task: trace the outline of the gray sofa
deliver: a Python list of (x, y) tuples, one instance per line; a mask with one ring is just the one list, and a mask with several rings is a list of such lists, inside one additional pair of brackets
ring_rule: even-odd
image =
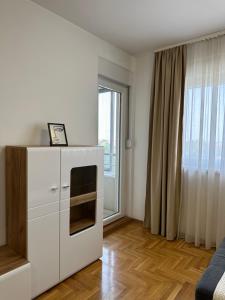
[(225, 295), (221, 289), (222, 286), (224, 286), (225, 281), (225, 238), (215, 253), (212, 258), (208, 267), (204, 273), (197, 286), (196, 289), (195, 299), (198, 300), (212, 300), (223, 299), (225, 300)]

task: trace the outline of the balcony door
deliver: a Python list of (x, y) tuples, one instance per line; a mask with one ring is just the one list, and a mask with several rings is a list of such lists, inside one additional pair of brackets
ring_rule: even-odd
[(127, 88), (104, 79), (99, 79), (98, 96), (98, 144), (104, 147), (104, 210), (103, 214), (104, 218), (104, 224), (109, 223), (124, 215), (125, 200), (124, 197), (124, 175), (125, 167), (124, 169), (125, 157), (125, 139), (126, 127), (125, 129), (127, 110), (127, 102), (128, 92)]

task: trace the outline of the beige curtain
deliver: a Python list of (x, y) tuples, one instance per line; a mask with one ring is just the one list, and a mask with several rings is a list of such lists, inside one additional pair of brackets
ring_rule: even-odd
[(147, 175), (146, 197), (145, 210), (145, 218), (144, 223), (147, 228), (150, 228), (153, 234), (160, 234), (167, 237), (170, 241), (175, 238), (177, 234), (177, 229), (179, 208), (181, 181), (181, 166), (182, 144), (182, 130), (183, 108), (185, 74), (186, 60), (186, 46), (180, 46), (174, 48), (159, 52), (155, 54), (154, 73), (151, 101), (149, 136), (149, 145)]

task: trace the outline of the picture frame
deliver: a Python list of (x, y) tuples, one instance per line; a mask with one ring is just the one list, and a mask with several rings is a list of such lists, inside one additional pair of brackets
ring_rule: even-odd
[(50, 146), (68, 146), (68, 142), (66, 133), (65, 124), (57, 123), (48, 123), (48, 127), (50, 142)]

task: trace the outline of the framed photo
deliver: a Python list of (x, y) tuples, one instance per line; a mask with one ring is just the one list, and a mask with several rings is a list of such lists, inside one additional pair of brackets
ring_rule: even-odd
[(48, 127), (50, 139), (50, 145), (53, 146), (68, 146), (68, 143), (66, 134), (65, 125), (64, 124), (54, 123), (48, 123)]

